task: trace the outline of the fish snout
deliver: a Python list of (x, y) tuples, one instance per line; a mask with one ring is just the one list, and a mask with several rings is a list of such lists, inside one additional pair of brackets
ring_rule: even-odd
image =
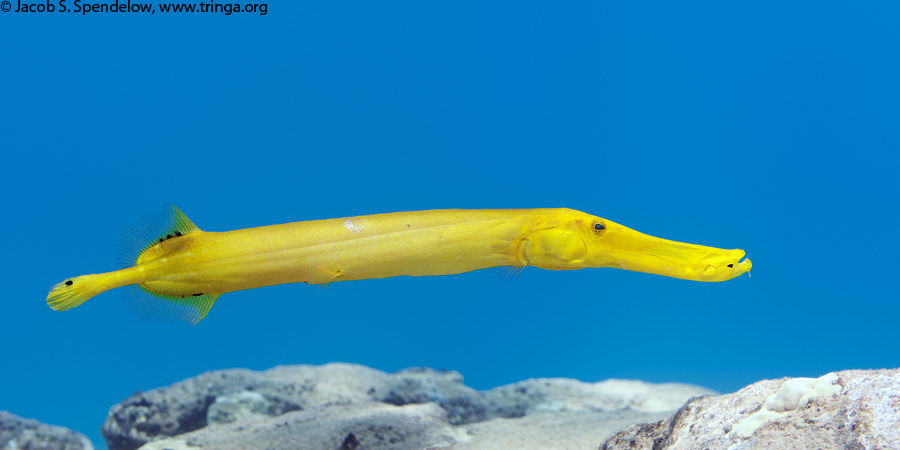
[(738, 249), (729, 250), (727, 254), (720, 256), (713, 257), (706, 261), (705, 267), (702, 270), (702, 277), (707, 279), (703, 281), (725, 281), (739, 276), (744, 273), (749, 272), (752, 266), (752, 262), (748, 259), (741, 260), (745, 255), (745, 251)]

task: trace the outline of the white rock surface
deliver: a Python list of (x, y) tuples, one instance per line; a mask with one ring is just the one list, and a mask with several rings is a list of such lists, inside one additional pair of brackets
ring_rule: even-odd
[(600, 446), (601, 450), (627, 449), (632, 450), (685, 450), (689, 449), (730, 450), (770, 449), (865, 450), (900, 450), (900, 369), (888, 370), (848, 370), (825, 375), (817, 379), (803, 378), (760, 381), (732, 394), (692, 399), (670, 417), (659, 422), (634, 425), (613, 435)]
[(251, 416), (255, 414), (265, 414), (269, 408), (270, 404), (264, 396), (258, 393), (250, 391), (242, 391), (240, 392), (216, 397), (215, 401), (208, 407), (207, 416), (207, 424), (221, 424), (233, 422), (241, 418)]
[(799, 409), (806, 409), (810, 401), (816, 398), (837, 394), (841, 391), (841, 386), (837, 383), (838, 377), (834, 372), (816, 379), (808, 378), (796, 378), (785, 381), (779, 388), (777, 392), (767, 397), (758, 411), (738, 421), (733, 428), (733, 434), (742, 437), (750, 437), (757, 429), (771, 421), (785, 418)]

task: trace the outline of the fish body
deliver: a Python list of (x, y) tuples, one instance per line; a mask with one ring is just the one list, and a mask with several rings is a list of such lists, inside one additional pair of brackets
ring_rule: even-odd
[(195, 323), (204, 317), (218, 296), (228, 292), (287, 283), (327, 284), (331, 282), (400, 276), (449, 275), (502, 265), (520, 269), (529, 266), (553, 270), (566, 270), (593, 267), (614, 267), (700, 281), (722, 281), (741, 275), (752, 267), (742, 250), (727, 250), (676, 242), (648, 236), (608, 220), (568, 208), (538, 209), (445, 210), (404, 212), (290, 223), (222, 232), (202, 232), (175, 207), (158, 231), (140, 233), (134, 266), (117, 271), (71, 278), (53, 287), (47, 300), (52, 309), (67, 310), (106, 290), (124, 286), (138, 286), (139, 305)]

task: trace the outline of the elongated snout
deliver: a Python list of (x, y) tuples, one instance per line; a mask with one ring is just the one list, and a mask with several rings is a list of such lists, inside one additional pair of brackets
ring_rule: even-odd
[(628, 270), (698, 281), (725, 281), (741, 275), (751, 269), (753, 263), (748, 259), (741, 260), (745, 254), (741, 249), (722, 249), (667, 240), (644, 234), (610, 221), (604, 220), (602, 234), (586, 237), (585, 242), (587, 258), (594, 267), (616, 267)]

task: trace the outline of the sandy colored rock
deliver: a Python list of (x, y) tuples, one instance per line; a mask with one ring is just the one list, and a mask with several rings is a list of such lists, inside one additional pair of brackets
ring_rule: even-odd
[(761, 381), (732, 394), (691, 399), (672, 416), (657, 422), (634, 425), (611, 436), (600, 446), (601, 450), (629, 449), (636, 450), (727, 449), (731, 450), (812, 448), (822, 450), (879, 450), (900, 449), (900, 369), (890, 370), (848, 370), (825, 375), (816, 379), (785, 379)]

